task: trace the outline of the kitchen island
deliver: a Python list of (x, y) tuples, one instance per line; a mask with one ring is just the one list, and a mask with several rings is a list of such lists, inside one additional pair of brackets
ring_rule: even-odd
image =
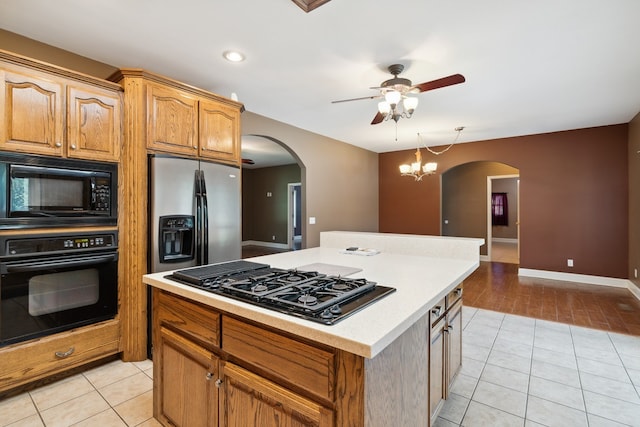
[[(144, 275), (144, 282), (154, 287), (154, 414), (162, 423), (182, 425), (279, 425), (284, 417), (293, 425), (366, 426), (427, 426), (431, 415), (429, 389), (436, 372), (431, 358), (433, 307), (442, 307), (436, 318), (443, 316), (449, 295), (460, 295), (462, 281), (478, 267), (480, 239), (346, 232), (321, 232), (321, 246), (316, 248), (259, 257), (250, 260), (284, 269), (311, 268), (328, 273), (348, 271), (350, 278), (364, 278), (397, 290), (335, 324), (323, 325), (198, 289), (166, 278), (168, 272)], [(345, 251), (349, 247), (366, 248), (371, 251)], [(441, 370), (447, 363), (436, 365)]]

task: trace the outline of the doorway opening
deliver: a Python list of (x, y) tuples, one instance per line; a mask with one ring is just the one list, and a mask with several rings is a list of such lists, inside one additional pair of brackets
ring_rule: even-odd
[(242, 238), (243, 254), (263, 254), (301, 249), (305, 246), (304, 202), (305, 169), (299, 158), (281, 141), (265, 135), (243, 135), (241, 141), (242, 163)]
[(518, 174), (487, 176), (487, 261), (519, 264), (519, 226), (520, 222), (519, 189), (520, 180)]
[[(517, 185), (519, 174), (518, 169), (504, 163), (489, 161), (476, 161), (455, 166), (444, 172), (441, 177), (441, 235), (446, 236), (481, 238), (486, 242), (480, 248), (480, 261), (512, 262), (519, 263), (518, 248), (519, 223), (518, 219), (519, 209), (518, 191), (500, 187), (511, 179), (513, 184)], [(508, 205), (506, 224), (493, 226), (491, 206), (492, 193), (505, 193), (505, 198)], [(508, 261), (502, 256), (500, 251), (503, 247), (507, 250), (512, 247)], [(501, 258), (496, 261), (493, 256)]]
[(299, 182), (297, 183), (289, 183), (288, 186), (288, 237), (289, 249), (294, 250), (302, 249), (302, 186)]

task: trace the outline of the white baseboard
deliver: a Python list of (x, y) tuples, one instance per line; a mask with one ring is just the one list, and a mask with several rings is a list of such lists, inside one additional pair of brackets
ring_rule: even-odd
[(244, 241), (242, 242), (242, 246), (257, 246), (273, 248), (280, 249), (289, 249), (288, 245), (283, 243), (268, 242), (260, 241), (255, 241), (251, 240), (249, 241)]
[(629, 289), (634, 296), (639, 300), (640, 300), (640, 288), (637, 287), (633, 282), (629, 281)]
[(623, 288), (627, 288), (636, 298), (640, 300), (640, 290), (629, 279), (623, 279), (599, 276), (588, 275), (571, 273), (519, 268), (518, 275), (528, 277), (533, 277), (547, 279), (573, 282), (597, 285), (602, 286), (607, 286)]
[(492, 238), (492, 242), (501, 243), (517, 244), (518, 243), (518, 239), (510, 238)]

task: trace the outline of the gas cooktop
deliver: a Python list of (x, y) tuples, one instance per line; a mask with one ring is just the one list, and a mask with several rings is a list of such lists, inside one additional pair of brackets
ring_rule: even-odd
[(358, 279), (327, 275), (312, 271), (299, 271), (295, 269), (286, 269), (272, 268), (270, 265), (241, 260), (175, 271), (167, 277), (190, 286), (280, 312), (327, 325), (332, 325), (389, 294), (395, 291), (395, 288), (382, 286), (362, 278)]

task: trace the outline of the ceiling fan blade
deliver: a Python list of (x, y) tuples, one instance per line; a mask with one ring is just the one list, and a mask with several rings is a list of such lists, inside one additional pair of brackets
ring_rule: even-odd
[(377, 124), (383, 121), (385, 116), (382, 113), (378, 112), (374, 118), (371, 123), (372, 125)]
[(356, 98), (340, 100), (333, 101), (330, 103), (338, 103), (354, 101), (360, 100), (373, 99), (379, 98), (382, 96), (380, 95), (374, 95), (372, 96), (371, 96)]
[(465, 82), (465, 77), (460, 74), (455, 74), (450, 76), (445, 77), (435, 80), (423, 83), (413, 86), (421, 92), (432, 90), (461, 83)]

